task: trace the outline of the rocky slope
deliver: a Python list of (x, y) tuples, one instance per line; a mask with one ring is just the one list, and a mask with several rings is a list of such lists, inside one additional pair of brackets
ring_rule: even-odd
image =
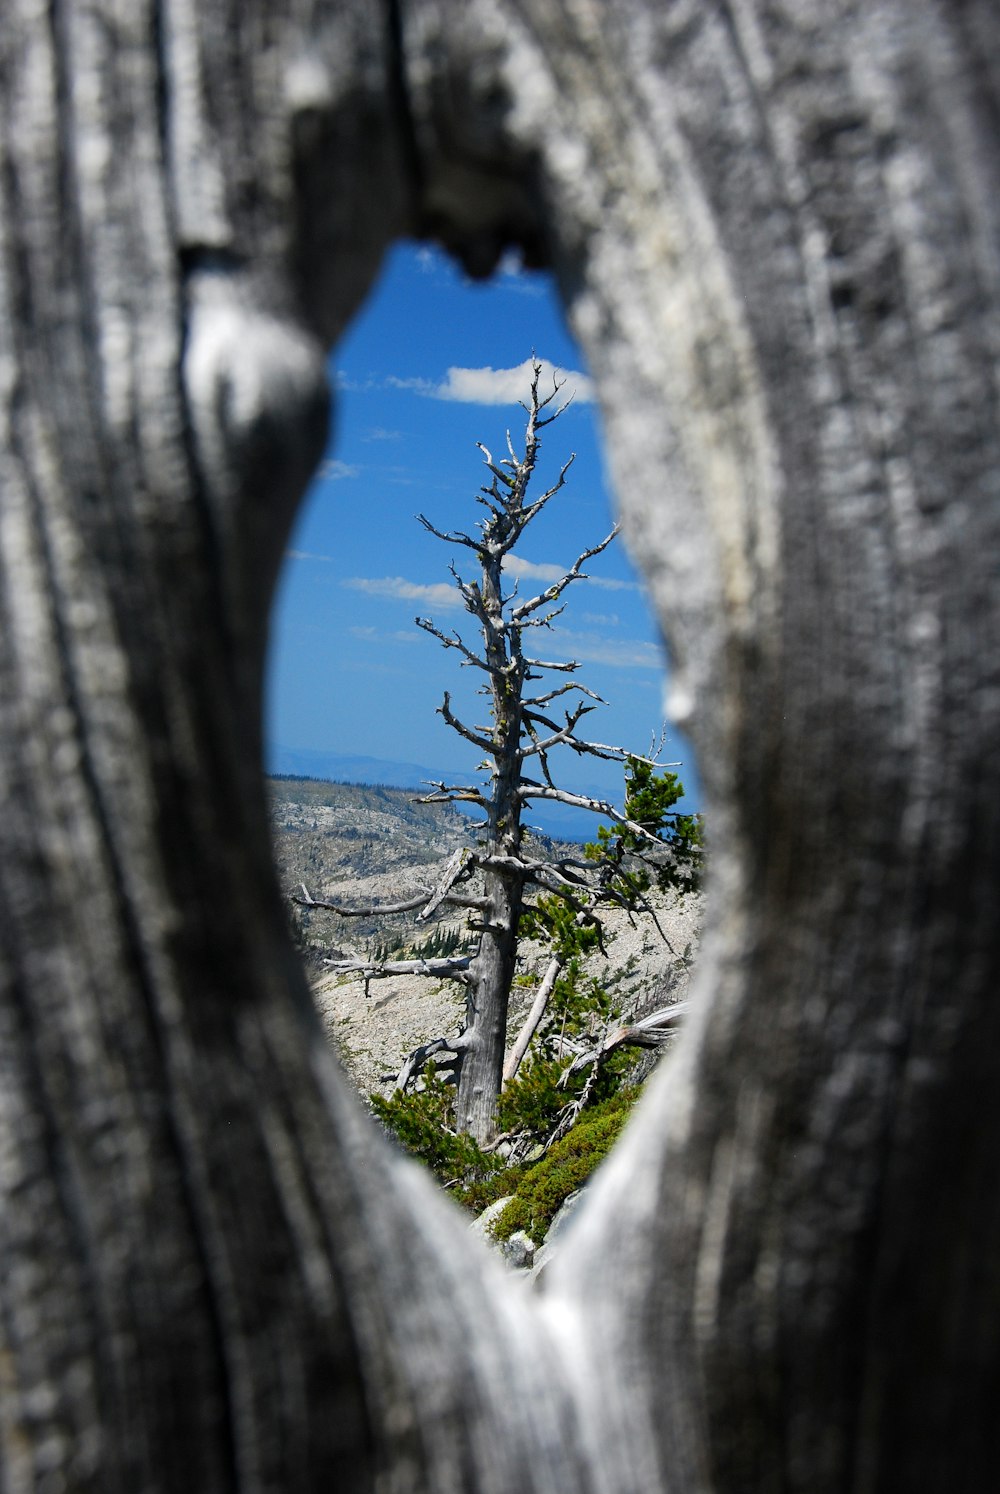
[[(272, 780), (275, 851), (282, 882), (291, 897), (304, 883), (312, 897), (362, 906), (397, 902), (421, 887), (431, 886), (456, 846), (475, 843), (475, 825), (449, 807), (414, 804), (410, 791), (334, 784), (313, 780)], [(435, 929), (467, 938), (464, 915), (447, 914), (433, 927), (415, 926), (414, 914), (349, 919), (324, 911), (293, 909), (293, 921), (311, 973), (315, 998), (324, 1027), (364, 1094), (376, 1087), (387, 1092), (407, 1052), (432, 1037), (459, 1030), (465, 997), (457, 983), (404, 975), (371, 982), (367, 990), (362, 979), (329, 970), (323, 958), (366, 956), (386, 947), (401, 958), (424, 951)], [(672, 894), (657, 901), (661, 934), (647, 917), (631, 923), (625, 914), (613, 911), (607, 919), (607, 959), (595, 952), (586, 969), (619, 996), (623, 1012), (637, 1014), (667, 999), (682, 1000), (700, 922), (700, 898), (679, 899)], [(527, 940), (521, 948), (519, 981), (512, 998), (509, 1032), (513, 1037), (530, 1002), (532, 979), (545, 967), (547, 950)]]

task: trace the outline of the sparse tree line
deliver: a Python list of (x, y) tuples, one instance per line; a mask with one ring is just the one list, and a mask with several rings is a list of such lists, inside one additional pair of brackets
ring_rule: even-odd
[(438, 958), (447, 958), (460, 950), (464, 953), (469, 942), (467, 934), (456, 927), (439, 926), (424, 938), (415, 942), (408, 940), (403, 932), (399, 931), (376, 937), (371, 942), (368, 953), (373, 964), (381, 965), (394, 954), (403, 954), (416, 962)]

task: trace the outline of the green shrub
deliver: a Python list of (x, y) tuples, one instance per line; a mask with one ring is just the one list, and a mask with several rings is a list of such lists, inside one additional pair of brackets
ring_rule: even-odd
[(619, 1090), (628, 1071), (635, 1063), (634, 1055), (620, 1049), (602, 1060), (597, 1077), (591, 1083), (591, 1069), (589, 1065), (567, 1075), (569, 1056), (553, 1056), (543, 1037), (539, 1051), (530, 1052), (517, 1075), (504, 1089), (499, 1100), (498, 1117), (501, 1130), (512, 1135), (527, 1136), (537, 1143), (548, 1141), (565, 1107), (578, 1099), (589, 1083), (586, 1113), (611, 1097)]
[(622, 1089), (605, 1101), (584, 1111), (581, 1118), (560, 1141), (555, 1144), (537, 1164), (521, 1170), (518, 1178), (502, 1175), (496, 1179), (495, 1197), (501, 1197), (513, 1187), (514, 1196), (501, 1213), (493, 1228), (496, 1239), (505, 1239), (518, 1230), (524, 1230), (538, 1244), (542, 1243), (556, 1213), (566, 1198), (584, 1184), (615, 1142), (640, 1091), (636, 1088)]
[[(603, 984), (584, 973), (584, 960), (602, 945), (598, 910), (608, 903), (638, 911), (649, 911), (644, 898), (652, 886), (688, 891), (699, 883), (702, 830), (700, 818), (676, 811), (684, 789), (674, 773), (658, 773), (652, 762), (630, 756), (626, 762), (625, 821), (598, 828), (597, 840), (582, 851), (595, 870), (589, 889), (541, 894), (521, 912), (516, 935), (545, 941), (561, 969), (526, 1060), (498, 1097), (498, 1124), (512, 1157), (544, 1156), (531, 1168), (522, 1162), (509, 1166), (455, 1128), (454, 1091), (428, 1064), (421, 1091), (370, 1097), (375, 1113), (408, 1151), (429, 1166), (439, 1181), (470, 1209), (479, 1210), (506, 1193), (515, 1195), (503, 1216), (502, 1234), (524, 1227), (539, 1240), (563, 1199), (583, 1182), (610, 1147), (638, 1091), (627, 1086), (635, 1066), (634, 1056), (621, 1050), (604, 1053), (602, 1043), (623, 1013), (611, 988), (621, 975)], [(409, 952), (429, 958), (449, 955), (466, 946), (467, 936), (439, 925)], [(390, 930), (375, 950), (382, 957), (402, 947), (401, 936)], [(552, 1146), (570, 1106), (579, 1117), (567, 1135)], [(670, 852), (665, 859), (647, 860), (651, 841)], [(522, 988), (536, 985), (536, 975), (513, 978)], [(573, 1070), (574, 1056), (591, 1052), (594, 1057)]]
[(502, 1167), (502, 1161), (484, 1152), (469, 1134), (456, 1132), (454, 1128), (454, 1087), (438, 1077), (434, 1064), (428, 1063), (424, 1072), (424, 1088), (414, 1093), (397, 1090), (388, 1098), (372, 1093), (370, 1100), (374, 1113), (405, 1149), (428, 1166), (443, 1185), (451, 1186), (487, 1177)]
[(499, 1199), (515, 1193), (526, 1171), (523, 1165), (504, 1167), (501, 1160), (494, 1165), (499, 1169), (485, 1176), (471, 1176), (466, 1182), (455, 1186), (451, 1196), (475, 1217)]
[[(420, 1092), (396, 1092), (388, 1098), (371, 1095), (374, 1112), (407, 1150), (429, 1167), (458, 1203), (475, 1215), (503, 1196), (514, 1195), (494, 1227), (495, 1238), (504, 1239), (521, 1228), (540, 1244), (558, 1208), (570, 1194), (583, 1185), (614, 1142), (639, 1092), (638, 1088), (622, 1089), (585, 1109), (575, 1126), (534, 1165), (505, 1166), (502, 1158), (484, 1152), (469, 1135), (453, 1130), (454, 1088), (440, 1078), (431, 1063), (425, 1072), (425, 1086)], [(564, 1089), (559, 1091), (560, 1109), (572, 1098)]]
[(517, 1076), (509, 1081), (501, 1093), (498, 1104), (498, 1121), (501, 1132), (514, 1134), (528, 1132), (534, 1140), (541, 1141), (550, 1134), (558, 1114), (574, 1096), (558, 1085), (568, 1060), (549, 1057), (542, 1053), (532, 1052), (523, 1062)]

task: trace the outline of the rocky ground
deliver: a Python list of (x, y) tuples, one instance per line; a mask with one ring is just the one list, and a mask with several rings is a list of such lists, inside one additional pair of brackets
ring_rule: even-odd
[[(366, 993), (363, 980), (318, 967), (313, 992), (325, 1028), (363, 1092), (376, 1088), (388, 1093), (404, 1058), (413, 1048), (435, 1036), (454, 1034), (461, 1028), (464, 999), (459, 983), (412, 976), (393, 977), (371, 982)], [(663, 992), (665, 999), (682, 1000), (687, 982), (687, 962), (698, 935), (700, 900), (669, 898), (660, 901), (659, 923), (670, 942), (666, 944), (648, 918), (631, 925), (625, 915), (616, 910), (608, 918), (607, 960), (597, 952), (588, 959), (586, 969), (620, 997), (623, 1013), (649, 1008), (654, 994)], [(527, 981), (514, 989), (508, 1032), (512, 1040), (530, 1004), (532, 992), (526, 978), (541, 974), (548, 960), (547, 950), (528, 940), (522, 946), (519, 974)]]
[[(455, 847), (475, 841), (471, 822), (446, 807), (414, 805), (410, 793), (297, 780), (277, 780), (272, 783), (276, 855), (283, 882), (290, 894), (305, 883), (312, 897), (361, 906), (398, 901), (419, 888), (431, 886)], [(405, 958), (422, 949), (433, 930), (415, 924), (413, 914), (349, 919), (317, 910), (297, 911), (299, 937), (313, 978), (314, 994), (324, 1027), (362, 1091), (389, 1090), (404, 1058), (413, 1048), (435, 1036), (457, 1033), (462, 1023), (463, 993), (458, 983), (405, 975), (371, 982), (367, 991), (362, 979), (330, 970), (323, 959), (369, 955), (375, 946), (392, 946), (394, 957)], [(597, 952), (588, 959), (587, 969), (618, 996), (623, 1014), (635, 1014), (684, 995), (690, 958), (697, 940), (701, 914), (700, 898), (679, 899), (673, 893), (657, 902), (658, 919), (664, 938), (648, 917), (631, 922), (621, 911), (608, 914), (606, 959)], [(531, 1001), (531, 979), (543, 970), (548, 954), (540, 945), (524, 941), (509, 1025), (512, 1037)], [(450, 915), (438, 927), (465, 935), (464, 918)]]

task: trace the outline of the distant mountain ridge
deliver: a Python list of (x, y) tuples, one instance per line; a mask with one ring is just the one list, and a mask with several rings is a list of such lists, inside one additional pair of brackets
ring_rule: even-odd
[(309, 777), (343, 783), (355, 783), (407, 789), (424, 788), (435, 779), (459, 781), (469, 776), (461, 769), (439, 770), (412, 763), (396, 761), (361, 755), (350, 755), (320, 750), (291, 748), (278, 745), (271, 748), (268, 765), (269, 774), (292, 777)]
[[(432, 768), (422, 765), (361, 755), (351, 755), (315, 749), (298, 749), (276, 744), (269, 749), (268, 774), (284, 777), (317, 779), (343, 784), (358, 784), (430, 792), (433, 781), (453, 783), (472, 783), (475, 776), (462, 768)], [(529, 805), (524, 821), (549, 836), (568, 841), (589, 841), (595, 837), (600, 818), (586, 811), (540, 803)], [(607, 790), (593, 784), (582, 791), (597, 796), (605, 795)], [(458, 804), (458, 812), (466, 814), (476, 813)]]
[[(450, 806), (415, 804), (411, 790), (394, 786), (345, 784), (311, 776), (269, 778), (275, 863), (300, 951), (314, 983), (317, 1006), (329, 1038), (340, 1049), (362, 1093), (383, 1087), (386, 1074), (396, 1075), (405, 1055), (419, 1043), (462, 1026), (465, 997), (460, 987), (405, 975), (365, 988), (362, 980), (323, 965), (325, 959), (356, 959), (381, 954), (400, 959), (430, 954), (429, 939), (449, 936), (458, 950), (472, 946), (468, 911), (442, 908), (428, 924), (417, 924), (415, 908), (396, 913), (374, 912), (409, 900), (418, 888), (433, 888), (456, 848), (476, 845), (474, 828)], [(631, 1008), (668, 988), (679, 998), (687, 981), (687, 951), (697, 940), (701, 899), (680, 899), (672, 894), (659, 901), (658, 918), (669, 945), (649, 920), (632, 920), (623, 910), (612, 910), (608, 918), (609, 963), (596, 950), (588, 956), (588, 969)], [(550, 955), (549, 945), (525, 939), (520, 946), (521, 972), (539, 976)], [(367, 912), (352, 918), (297, 902), (304, 887), (315, 901), (329, 900)], [(516, 983), (511, 1021), (515, 1031), (533, 994), (530, 982)]]

